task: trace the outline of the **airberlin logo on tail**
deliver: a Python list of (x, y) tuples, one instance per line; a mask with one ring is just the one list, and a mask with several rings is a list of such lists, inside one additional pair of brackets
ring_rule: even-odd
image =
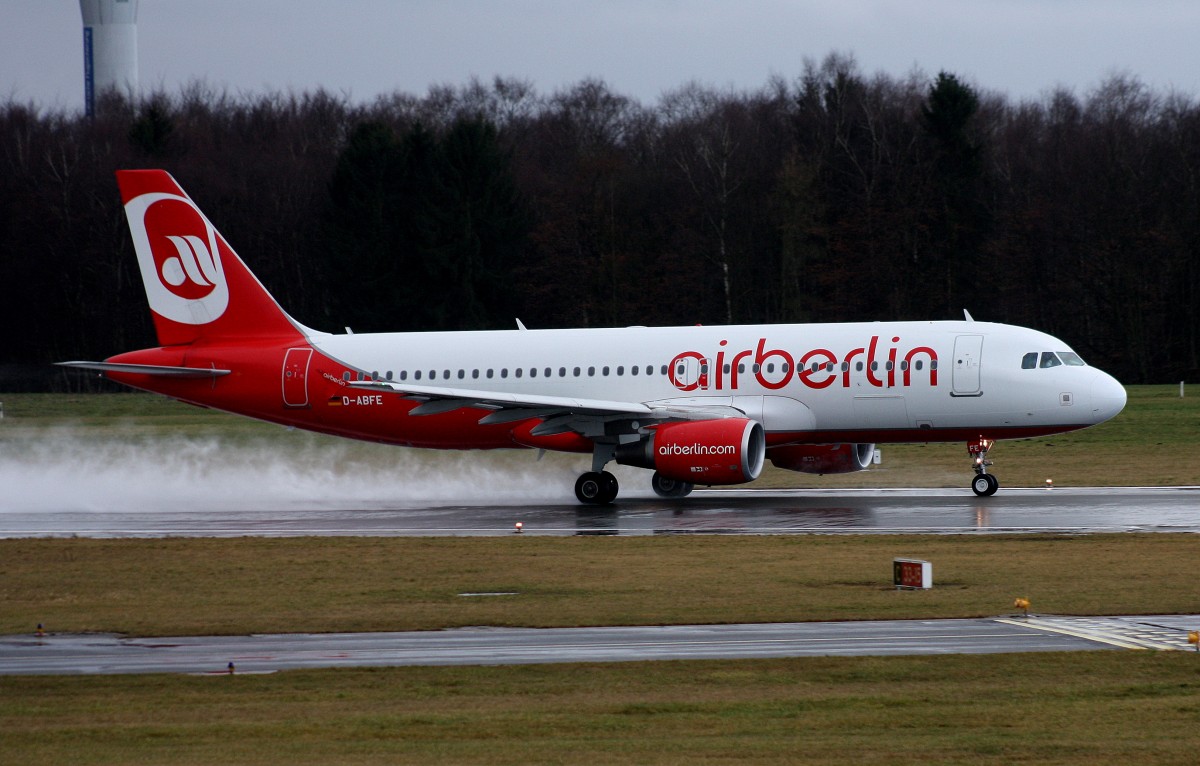
[(221, 241), (215, 230), (190, 199), (176, 194), (153, 192), (138, 196), (127, 203), (125, 208), (142, 276), (152, 310), (164, 317), (183, 324), (200, 325), (214, 321), (223, 314), (228, 305), (229, 294), (221, 259)]

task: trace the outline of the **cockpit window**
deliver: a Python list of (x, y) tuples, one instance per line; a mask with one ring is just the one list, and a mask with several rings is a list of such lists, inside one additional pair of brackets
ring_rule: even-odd
[(1037, 368), (1038, 352), (1031, 352), (1025, 354), (1022, 359), (1022, 363), (1021, 365), (1022, 369), (1033, 369)]
[(1062, 365), (1062, 363), (1054, 352), (1042, 352), (1041, 356), (1040, 367), (1044, 369)]
[(1058, 356), (1059, 356), (1065, 365), (1069, 366), (1086, 366), (1086, 364), (1079, 355), (1073, 352), (1059, 352)]

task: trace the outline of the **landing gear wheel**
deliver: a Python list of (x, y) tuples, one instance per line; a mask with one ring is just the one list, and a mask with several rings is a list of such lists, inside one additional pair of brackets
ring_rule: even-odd
[(588, 472), (581, 475), (575, 485), (575, 494), (581, 503), (592, 505), (598, 505), (610, 503), (615, 499), (619, 489), (618, 481), (610, 472)]
[(978, 474), (973, 480), (971, 486), (972, 490), (977, 496), (984, 497), (994, 495), (998, 489), (999, 485), (997, 478), (991, 474)]
[(692, 483), (680, 481), (672, 478), (668, 478), (656, 471), (653, 475), (651, 483), (653, 490), (658, 496), (666, 498), (681, 498), (686, 496), (691, 493), (694, 487)]

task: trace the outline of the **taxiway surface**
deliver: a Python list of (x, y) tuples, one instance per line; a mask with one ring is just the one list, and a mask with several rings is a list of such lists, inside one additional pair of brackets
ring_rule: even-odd
[(0, 509), (0, 537), (102, 537), (355, 535), (359, 536), (509, 535), (520, 522), (526, 535), (578, 535), (865, 533), (1155, 532), (1200, 532), (1200, 487), (1114, 488), (1003, 489), (993, 498), (977, 498), (968, 489), (698, 490), (684, 500), (666, 500), (629, 493), (609, 507), (585, 507), (570, 501), (533, 500), (526, 504), (412, 505), (318, 500), (306, 503), (287, 502), (279, 507), (159, 508), (128, 510), (109, 503), (94, 509)]
[(270, 672), (289, 669), (363, 666), (478, 665), (833, 656), (962, 654), (1127, 649), (1188, 650), (1187, 631), (1200, 623), (1200, 615), (1082, 618), (1037, 616), (1012, 618), (733, 625), (530, 629), (484, 628), (398, 633), (256, 635), (250, 636), (129, 639), (106, 635), (0, 636), (0, 674), (228, 673), (231, 665), (235, 672)]

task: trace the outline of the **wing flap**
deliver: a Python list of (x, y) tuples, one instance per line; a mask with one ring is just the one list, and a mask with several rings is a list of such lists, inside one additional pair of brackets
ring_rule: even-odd
[[(642, 403), (578, 398), (442, 387), (410, 385), (387, 381), (362, 381), (349, 383), (350, 387), (371, 390), (388, 390), (401, 395), (432, 400), (446, 400), (454, 405), (450, 408), (475, 407), (494, 410), (514, 408), (524, 408), (581, 414), (596, 414), (600, 415), (621, 414), (648, 416), (652, 414), (652, 409)], [(430, 407), (420, 414), (431, 414), (448, 411), (437, 407)], [(530, 416), (546, 415), (544, 411)]]

